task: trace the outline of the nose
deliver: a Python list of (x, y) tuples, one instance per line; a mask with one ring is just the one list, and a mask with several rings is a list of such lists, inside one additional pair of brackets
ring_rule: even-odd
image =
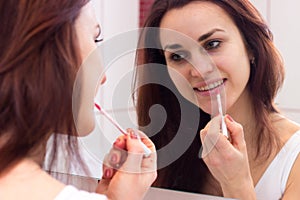
[(192, 64), (190, 72), (191, 76), (196, 77), (200, 77), (198, 76), (204, 77), (209, 74), (212, 73), (215, 67), (211, 60), (205, 57), (202, 56), (204, 55), (199, 55), (201, 56), (194, 57), (197, 59), (194, 59)]
[(193, 77), (197, 77), (201, 76), (199, 69), (193, 66), (192, 65), (190, 72), (191, 76)]

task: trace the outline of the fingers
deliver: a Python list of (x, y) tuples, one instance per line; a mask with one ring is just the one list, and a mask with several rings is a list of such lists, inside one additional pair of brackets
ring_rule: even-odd
[[(128, 131), (134, 131), (134, 133), (138, 135), (139, 138), (138, 139), (141, 144), (142, 142), (143, 150), (144, 150), (143, 155), (142, 166), (142, 171), (145, 172), (156, 172), (157, 166), (157, 158), (156, 149), (154, 143), (148, 138), (146, 134), (142, 132), (143, 131), (129, 129)], [(147, 148), (147, 152), (145, 152), (145, 147)]]
[[(128, 136), (123, 135), (117, 138), (113, 145), (113, 147), (110, 151), (106, 156), (104, 160), (103, 169), (103, 176), (107, 178), (111, 178), (116, 172), (118, 170), (135, 173), (154, 171), (156, 171), (156, 164), (157, 160), (156, 151), (155, 147), (152, 141), (142, 132), (131, 129), (127, 129)], [(150, 155), (146, 157), (145, 154), (145, 147), (149, 149)]]
[(105, 165), (115, 169), (117, 169), (123, 164), (126, 159), (127, 155), (126, 146), (126, 137), (122, 135), (117, 138), (113, 145), (113, 147), (110, 151), (105, 157), (104, 162)]
[[(225, 118), (225, 123), (230, 135), (230, 142), (228, 141), (226, 137), (222, 136), (220, 126), (221, 128), (221, 116), (214, 117), (200, 133), (200, 137), (202, 142), (203, 148), (203, 153), (208, 153), (214, 148), (219, 151), (223, 152), (227, 150), (231, 151), (230, 147), (234, 147), (238, 149), (241, 149), (245, 147), (245, 144), (243, 128), (240, 124), (234, 121), (231, 116), (227, 115), (223, 118)], [(233, 145), (228, 145), (231, 143)]]
[(228, 142), (226, 137), (221, 134), (221, 116), (217, 116), (213, 118), (212, 119), (200, 133), (200, 137), (202, 144), (202, 153), (201, 157), (205, 157), (208, 154), (214, 149), (216, 149), (218, 151), (223, 152), (227, 147), (228, 149)]
[(127, 145), (128, 151), (126, 161), (125, 161), (120, 169), (122, 171), (124, 171), (130, 173), (140, 173), (141, 171), (141, 165), (143, 157), (143, 149), (140, 144), (140, 142), (136, 139), (138, 138), (132, 138), (129, 134), (127, 137)]
[(103, 171), (102, 179), (111, 179), (114, 175), (116, 171), (115, 171), (114, 167), (110, 166), (111, 165), (105, 164), (105, 163), (107, 159), (106, 157), (105, 160), (105, 161), (102, 166), (102, 173)]
[(243, 127), (238, 123), (234, 121), (230, 115), (226, 115), (225, 118), (225, 122), (230, 133), (230, 136), (232, 145), (239, 149), (244, 148), (245, 146), (244, 134)]
[(113, 147), (110, 151), (105, 157), (103, 161), (102, 171), (103, 177), (102, 175), (102, 179), (111, 179), (114, 175), (115, 174), (117, 169), (119, 169), (126, 159), (127, 155), (126, 148), (126, 137), (122, 135), (116, 139), (116, 140), (113, 145)]
[(115, 175), (116, 171), (112, 166), (111, 168), (111, 166), (104, 164), (108, 162), (108, 155), (105, 156), (104, 162), (102, 166), (102, 174), (103, 174), (101, 179), (97, 186), (96, 191), (96, 193), (103, 194), (105, 194), (109, 186), (110, 182), (114, 175)]
[(141, 131), (137, 130), (138, 131), (134, 131), (139, 135), (142, 142), (153, 152), (157, 151), (156, 150), (154, 143), (150, 140), (146, 134)]
[[(126, 161), (123, 165), (121, 170), (126, 170), (124, 171), (132, 173), (151, 172), (156, 171), (156, 163), (157, 161), (156, 156), (155, 147), (151, 140), (142, 132), (131, 129), (127, 129), (128, 133), (128, 135), (126, 139), (126, 145), (128, 152)], [(145, 156), (145, 146), (149, 151), (150, 149), (150, 154), (147, 156)]]
[(109, 186), (111, 179), (106, 179), (102, 178), (98, 184), (96, 189), (96, 193), (103, 194), (105, 194)]
[(123, 149), (125, 150), (126, 148), (126, 139), (125, 135), (120, 135), (116, 140), (113, 145), (114, 148)]

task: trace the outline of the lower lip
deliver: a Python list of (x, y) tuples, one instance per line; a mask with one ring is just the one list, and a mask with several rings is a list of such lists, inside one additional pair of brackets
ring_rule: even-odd
[(211, 96), (213, 96), (221, 93), (222, 86), (223, 88), (225, 85), (225, 80), (222, 84), (217, 87), (210, 90), (204, 91), (194, 90), (196, 94), (204, 97)]

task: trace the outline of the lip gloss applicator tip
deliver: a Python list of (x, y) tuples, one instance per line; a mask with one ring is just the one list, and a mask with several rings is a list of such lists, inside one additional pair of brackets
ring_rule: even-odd
[[(128, 134), (114, 119), (102, 108), (101, 107), (98, 103), (94, 103), (94, 104), (98, 111), (106, 117), (120, 132), (125, 135), (129, 135)], [(139, 137), (139, 140), (144, 150), (144, 155), (145, 157), (149, 157), (150, 156), (152, 152), (151, 151), (140, 139)]]

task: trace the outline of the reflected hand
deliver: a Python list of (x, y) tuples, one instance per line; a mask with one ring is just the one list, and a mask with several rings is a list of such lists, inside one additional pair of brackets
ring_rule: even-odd
[(222, 187), (223, 195), (227, 197), (243, 199), (255, 199), (255, 195), (252, 177), (251, 176), (246, 145), (244, 137), (243, 127), (232, 119), (229, 115), (226, 115), (225, 120), (228, 131), (230, 135), (230, 141), (220, 132), (221, 116), (218, 116), (212, 119), (200, 133), (203, 148), (202, 157), (212, 174), (218, 181)]

